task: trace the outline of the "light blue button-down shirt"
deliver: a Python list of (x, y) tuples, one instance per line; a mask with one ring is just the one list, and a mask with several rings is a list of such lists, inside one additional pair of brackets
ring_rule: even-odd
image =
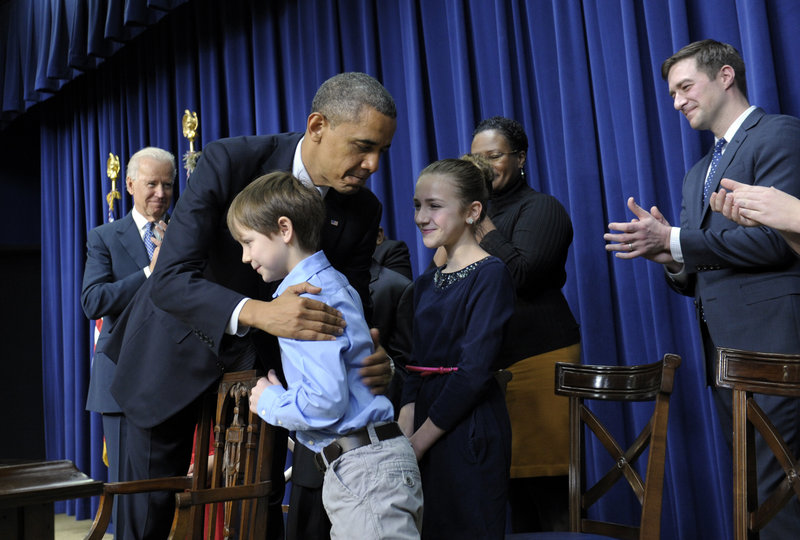
[(289, 287), (306, 281), (323, 289), (319, 295), (304, 295), (321, 301), (339, 310), (347, 323), (344, 333), (334, 341), (308, 341), (279, 338), (281, 358), (288, 389), (275, 386), (268, 387), (262, 394), (258, 403), (258, 413), (267, 423), (297, 431), (297, 440), (316, 453), (337, 438), (351, 431), (364, 427), (371, 422), (387, 422), (393, 420), (393, 409), (390, 401), (384, 396), (374, 396), (362, 382), (358, 372), (364, 358), (373, 352), (373, 345), (359, 296), (344, 276), (333, 268), (321, 250), (295, 266), (281, 283), (274, 296), (279, 296)]

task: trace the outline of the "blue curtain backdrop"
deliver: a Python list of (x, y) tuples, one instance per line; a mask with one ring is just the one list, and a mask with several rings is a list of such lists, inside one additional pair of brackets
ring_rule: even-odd
[[(70, 458), (95, 478), (102, 478), (100, 421), (83, 411), (89, 372), (91, 328), (78, 306), (87, 231), (105, 221), (104, 194), (110, 191), (104, 164), (110, 151), (125, 161), (141, 146), (156, 145), (181, 155), (189, 148), (179, 129), (184, 108), (199, 113), (201, 143), (227, 136), (303, 129), (312, 95), (321, 82), (338, 71), (364, 70), (381, 80), (397, 100), (399, 119), (394, 144), (369, 185), (384, 203), (383, 225), (389, 236), (408, 242), (417, 274), (432, 257), (416, 235), (411, 200), (416, 173), (434, 159), (456, 156), (469, 149), (472, 128), (483, 117), (500, 114), (522, 121), (529, 136), (528, 180), (534, 188), (555, 195), (571, 213), (575, 231), (565, 293), (581, 325), (585, 363), (634, 364), (654, 361), (667, 352), (679, 353), (685, 361), (678, 373), (670, 421), (662, 537), (678, 539), (731, 538), (730, 454), (723, 442), (703, 374), (699, 337), (690, 300), (668, 291), (660, 266), (644, 261), (618, 261), (605, 253), (602, 236), (608, 222), (631, 219), (624, 202), (631, 195), (643, 206), (657, 205), (672, 223), (678, 222), (682, 175), (708, 148), (710, 137), (693, 131), (673, 106), (659, 72), (662, 61), (686, 43), (707, 37), (729, 42), (741, 51), (747, 64), (751, 102), (773, 113), (800, 115), (800, 65), (790, 56), (800, 24), (800, 3), (792, 0), (496, 0), (342, 0), (334, 1), (188, 0), (106, 59), (101, 65), (65, 84), (51, 98), (15, 105), (19, 113), (37, 101), (43, 101), (27, 113), (38, 115), (41, 133), (43, 351), (48, 458)], [(616, 417), (616, 431), (632, 437), (643, 427), (647, 417), (634, 406), (606, 408)], [(620, 520), (633, 519), (633, 503), (599, 510)], [(23, 61), (15, 66), (24, 82), (41, 64)], [(15, 81), (6, 64), (4, 114)], [(67, 503), (67, 511), (89, 516), (89, 503)], [(590, 453), (592, 475), (604, 465), (599, 451)], [(121, 210), (126, 213), (132, 204), (125, 194)], [(53, 0), (54, 11), (72, 3)], [(66, 35), (59, 48), (76, 39)]]

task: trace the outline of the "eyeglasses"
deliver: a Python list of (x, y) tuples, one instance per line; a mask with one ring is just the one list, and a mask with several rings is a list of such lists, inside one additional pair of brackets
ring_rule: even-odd
[(520, 151), (514, 151), (510, 152), (493, 152), (481, 155), (491, 162), (495, 162), (499, 160), (504, 156), (518, 154)]

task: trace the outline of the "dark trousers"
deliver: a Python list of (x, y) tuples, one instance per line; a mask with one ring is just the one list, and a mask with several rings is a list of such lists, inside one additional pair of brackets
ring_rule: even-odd
[[(113, 413), (111, 414), (102, 414), (102, 418), (103, 432), (106, 446), (108, 465), (108, 482), (118, 482), (122, 478), (120, 477), (121, 463), (125, 462), (124, 452), (127, 445), (126, 434), (126, 419), (121, 413)], [(112, 527), (109, 528), (109, 532), (116, 530), (120, 530), (118, 511), (119, 501), (115, 497), (112, 513)]]
[[(755, 394), (755, 401), (770, 419), (784, 439), (791, 452), (796, 456), (800, 455), (800, 400), (786, 397)], [(730, 449), (732, 450), (733, 423), (732, 418), (732, 391), (724, 388), (717, 388), (713, 382), (716, 378), (716, 348), (711, 339), (705, 324), (700, 323), (706, 361), (707, 378), (712, 386), (714, 399), (724, 436)], [(756, 461), (759, 504), (763, 503), (787, 475), (761, 435), (755, 430)], [(761, 540), (783, 540), (800, 537), (800, 501), (794, 495), (787, 505), (762, 530), (760, 536)]]
[(314, 461), (314, 453), (306, 447), (298, 443), (295, 447), (293, 458), (293, 473), (289, 512), (287, 518), (287, 540), (326, 540), (330, 538), (330, 531), (331, 525), (322, 502), (322, 485), (323, 475), (318, 469)]
[[(127, 434), (126, 462), (122, 472), (125, 480), (137, 480), (186, 475), (191, 461), (192, 446), (199, 401), (186, 408), (163, 423), (151, 428), (141, 428), (128, 421)], [(119, 511), (121, 528), (117, 528), (117, 539), (126, 540), (162, 540), (168, 536), (173, 520), (175, 508), (175, 492), (158, 491), (120, 496)]]

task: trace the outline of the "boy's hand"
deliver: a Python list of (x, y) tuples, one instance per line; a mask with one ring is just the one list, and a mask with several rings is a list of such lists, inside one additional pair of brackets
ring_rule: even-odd
[(249, 398), (249, 407), (251, 411), (256, 414), (259, 414), (258, 407), (258, 403), (261, 395), (266, 387), (277, 386), (284, 388), (274, 369), (270, 369), (267, 376), (259, 378), (255, 386), (251, 390)]
[(279, 379), (274, 369), (270, 369), (267, 376), (268, 384), (265, 386), (278, 386), (284, 389), (283, 385)]
[[(266, 387), (271, 385), (268, 379), (264, 377), (260, 377), (255, 386), (251, 390), (249, 401), (249, 407), (252, 413), (258, 414), (258, 402), (263, 391)], [(274, 375), (274, 371), (270, 369), (270, 374)]]

